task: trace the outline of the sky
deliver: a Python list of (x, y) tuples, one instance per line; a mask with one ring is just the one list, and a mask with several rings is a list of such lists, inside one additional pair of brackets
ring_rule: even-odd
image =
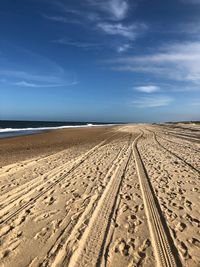
[(200, 0), (82, 0), (1, 0), (0, 5), (0, 119), (19, 120), (87, 121), (118, 122), (160, 122), (169, 121), (200, 120)]

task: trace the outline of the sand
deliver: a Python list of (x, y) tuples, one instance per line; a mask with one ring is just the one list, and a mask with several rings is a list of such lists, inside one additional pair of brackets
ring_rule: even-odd
[(200, 129), (198, 125), (175, 124), (159, 125), (139, 125), (133, 125), (87, 129), (63, 130), (23, 137), (1, 140), (0, 145), (1, 152), (0, 193), (0, 266), (16, 267), (31, 266), (62, 266), (79, 267), (105, 266), (109, 267), (138, 266), (200, 266), (200, 214), (199, 210), (200, 192), (199, 180), (200, 176)]

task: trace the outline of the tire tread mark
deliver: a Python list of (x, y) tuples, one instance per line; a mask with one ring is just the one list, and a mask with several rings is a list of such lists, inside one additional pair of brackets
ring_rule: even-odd
[(75, 162), (73, 166), (69, 169), (67, 173), (63, 174), (65, 175), (63, 176), (48, 186), (46, 188), (44, 191), (40, 192), (33, 198), (23, 205), (12, 212), (7, 213), (1, 218), (0, 225), (1, 226), (8, 222), (20, 212), (26, 208), (32, 203), (34, 202), (50, 190), (56, 185), (64, 179), (66, 178), (66, 176), (76, 169), (79, 166), (95, 151), (99, 148), (106, 144), (106, 142), (108, 142), (110, 138), (108, 138), (98, 144), (91, 149), (87, 151), (84, 155), (80, 156)]
[(109, 230), (112, 217), (118, 197), (118, 193), (121, 185), (122, 180), (132, 152), (130, 145), (125, 153), (125, 157), (122, 157), (113, 174), (109, 182), (98, 203), (96, 208), (93, 213), (88, 226), (83, 235), (81, 239), (81, 242), (76, 250), (75, 250), (70, 259), (66, 259), (62, 260), (62, 264), (56, 260), (52, 266), (62, 266), (63, 262), (67, 266), (75, 267), (82, 266), (99, 266), (101, 262), (102, 258), (102, 253), (104, 246), (106, 242), (107, 234)]
[(187, 162), (187, 161), (180, 157), (176, 154), (168, 149), (158, 141), (157, 137), (155, 133), (155, 132), (152, 131), (154, 139), (159, 146), (161, 147), (169, 153), (183, 162), (188, 166), (194, 171), (198, 173), (199, 175), (200, 173), (200, 171), (195, 167), (191, 164)]
[[(64, 224), (64, 226), (62, 226), (60, 231), (52, 246), (47, 250), (46, 255), (48, 256), (39, 259), (40, 264), (36, 265), (34, 263), (30, 265), (31, 267), (40, 266), (44, 267), (51, 266), (51, 261), (54, 256), (55, 258), (55, 253), (59, 253), (59, 249), (64, 246), (63, 245), (59, 245), (65, 241), (63, 241), (66, 237), (67, 235), (67, 240), (66, 238), (65, 242), (67, 245), (70, 239), (70, 238), (77, 230), (81, 224), (86, 218), (91, 211), (95, 204), (94, 202), (97, 201), (100, 196), (98, 197), (94, 195), (90, 200), (89, 204), (87, 206), (78, 218), (78, 220), (75, 225), (70, 228), (71, 223)], [(115, 166), (119, 159), (125, 148), (127, 149), (125, 145), (120, 152), (118, 152), (116, 156), (112, 159), (112, 162), (110, 162), (106, 165), (105, 170), (107, 173), (105, 179), (106, 181), (108, 178), (115, 169), (116, 168)], [(67, 221), (68, 221), (66, 217), (65, 219)], [(38, 256), (37, 259), (38, 261)]]
[[(200, 152), (200, 149), (197, 149), (193, 147), (188, 147), (188, 145), (186, 143), (182, 144), (181, 144), (177, 141), (178, 142), (170, 140), (167, 138), (160, 135), (160, 134), (164, 135), (164, 133), (160, 132), (158, 133), (160, 133), (159, 136), (157, 132), (157, 136), (161, 139), (170, 143), (173, 143), (178, 145), (182, 147), (183, 146), (194, 151), (199, 152)], [(178, 137), (177, 137), (175, 138), (182, 139)]]
[(133, 153), (135, 158), (136, 168), (138, 176), (142, 194), (144, 205), (151, 237), (155, 253), (156, 260), (157, 262), (157, 266), (162, 267), (177, 267), (182, 265), (178, 257), (177, 251), (175, 248), (165, 221), (162, 215), (161, 209), (155, 196), (144, 166), (140, 155), (137, 147), (137, 143), (139, 139), (143, 136), (143, 131), (135, 140), (133, 144)]
[[(75, 162), (79, 160), (84, 157), (87, 153), (96, 147), (97, 148), (102, 142), (102, 146), (106, 144), (111, 139), (118, 134), (116, 133), (113, 134), (113, 135), (107, 138), (101, 142), (84, 153), (80, 156), (74, 159), (69, 160), (67, 163), (61, 166), (58, 166), (49, 171), (42, 175), (43, 179), (44, 178), (53, 173), (54, 177), (56, 175), (65, 169), (68, 165), (72, 165), (73, 163), (72, 164), (73, 160)], [(18, 194), (17, 197), (13, 197), (12, 194), (12, 192), (16, 190), (16, 186), (15, 188), (13, 188), (9, 191), (5, 192), (4, 194), (0, 196), (0, 203), (1, 203), (0, 207), (1, 209), (5, 206), (4, 202), (9, 201), (10, 204), (10, 197), (12, 202), (19, 198)], [(33, 178), (35, 179), (31, 179), (31, 180), (21, 184), (20, 186), (17, 186), (17, 195), (21, 190), (21, 194), (20, 196), (24, 196), (27, 190), (27, 187), (29, 184), (32, 185), (32, 183), (35, 183), (37, 188), (38, 185), (40, 185), (37, 180), (37, 177)], [(59, 152), (55, 154), (59, 154), (61, 152)], [(27, 167), (29, 166), (25, 166), (25, 170)], [(49, 156), (45, 157), (48, 158), (48, 157)], [(23, 162), (20, 163), (23, 164)], [(24, 189), (25, 191), (25, 192), (23, 191)], [(65, 150), (61, 151), (62, 152)], [(128, 136), (127, 134), (126, 136)], [(51, 154), (50, 156), (52, 156)], [(119, 137), (120, 139), (120, 136)]]

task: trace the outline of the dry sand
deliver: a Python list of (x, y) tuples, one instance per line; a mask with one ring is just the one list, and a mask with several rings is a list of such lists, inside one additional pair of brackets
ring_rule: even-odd
[(199, 210), (200, 196), (200, 127), (196, 125), (138, 125), (85, 129), (65, 130), (23, 137), (1, 140), (0, 145), (1, 154), (0, 191), (0, 266), (12, 267), (35, 266), (62, 266), (79, 267), (102, 266), (106, 267), (157, 266), (200, 266), (200, 214)]

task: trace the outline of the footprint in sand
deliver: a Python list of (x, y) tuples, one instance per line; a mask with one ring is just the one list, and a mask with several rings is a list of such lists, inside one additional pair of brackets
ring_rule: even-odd
[(182, 258), (186, 260), (186, 259), (190, 259), (192, 257), (189, 255), (188, 248), (185, 244), (185, 243), (179, 240), (178, 241), (178, 246), (177, 244), (178, 250)]
[(21, 214), (19, 216), (15, 221), (15, 225), (17, 226), (21, 225), (24, 221), (28, 219), (30, 214), (31, 214), (31, 208), (26, 210)]
[(115, 253), (119, 253), (123, 256), (128, 256), (134, 252), (135, 245), (134, 244), (134, 239), (129, 239), (129, 241), (127, 242), (122, 238), (120, 238), (116, 240), (113, 247), (112, 251)]
[(51, 205), (56, 201), (55, 197), (51, 196), (49, 196), (45, 201), (46, 205)]
[(36, 233), (36, 236), (35, 234), (34, 239), (39, 239), (45, 236), (49, 229), (48, 227), (43, 227), (45, 228), (42, 228), (40, 232)]
[(14, 252), (15, 249), (20, 245), (21, 241), (21, 240), (14, 238), (16, 239), (10, 240), (12, 241), (8, 244), (7, 248), (0, 253), (0, 259), (2, 259), (10, 255), (10, 253)]
[(187, 227), (185, 223), (181, 222), (179, 222), (176, 226), (176, 230), (182, 232), (184, 231), (186, 227)]
[(136, 215), (132, 214), (133, 215), (129, 215), (127, 218), (127, 220), (125, 224), (124, 225), (124, 226), (127, 230), (128, 233), (133, 234), (136, 232), (139, 225), (143, 223), (142, 222)]
[(151, 243), (149, 239), (146, 239), (142, 244), (133, 255), (133, 261), (130, 266), (141, 266), (142, 263), (146, 256), (146, 251), (150, 245)]
[(45, 212), (46, 213), (39, 211), (38, 213), (34, 214), (34, 219), (32, 219), (36, 222), (42, 221), (43, 220), (59, 212), (59, 210), (51, 210), (53, 211)]
[(14, 227), (10, 225), (6, 225), (2, 227), (0, 231), (0, 239), (2, 237), (11, 231)]
[(186, 199), (184, 205), (186, 208), (187, 209), (192, 210), (192, 202), (190, 202), (190, 201)]
[(188, 239), (188, 241), (189, 243), (199, 248), (200, 248), (200, 240), (197, 239), (193, 237), (194, 238)]
[(191, 223), (193, 225), (199, 228), (200, 226), (200, 221), (197, 219), (193, 217), (188, 214), (186, 214), (182, 217)]

